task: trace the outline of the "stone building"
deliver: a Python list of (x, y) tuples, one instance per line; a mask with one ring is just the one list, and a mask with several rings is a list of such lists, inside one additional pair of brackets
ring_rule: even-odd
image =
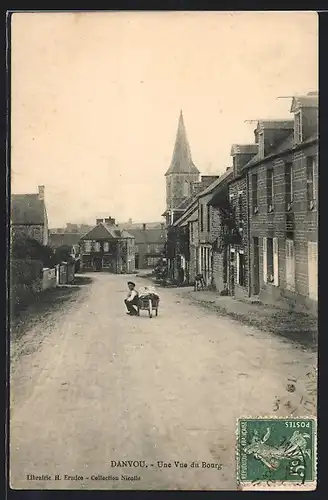
[(242, 145), (233, 144), (231, 150), (231, 155), (233, 159), (233, 175), (229, 182), (229, 200), (232, 211), (232, 216), (236, 225), (240, 238), (240, 242), (229, 245), (227, 256), (228, 261), (227, 274), (227, 287), (230, 294), (239, 297), (249, 296), (250, 278), (250, 264), (248, 248), (249, 232), (248, 195), (249, 191), (248, 186), (248, 178), (246, 172), (243, 168), (258, 152), (258, 144)]
[(44, 245), (48, 245), (48, 220), (45, 199), (45, 189), (42, 185), (38, 187), (38, 193), (28, 194), (13, 194), (11, 197), (11, 229), (12, 235), (18, 235), (27, 238), (31, 238), (35, 239)]
[(250, 213), (249, 230), (249, 246), (251, 277), (250, 294), (259, 295), (264, 302), (279, 302), (317, 310), (317, 280), (318, 174), (318, 96), (311, 94), (293, 98), (291, 110), (294, 120), (282, 122), (259, 122), (255, 132), (255, 136), (259, 151), (245, 167), (248, 176)]
[(135, 238), (135, 265), (136, 269), (149, 269), (154, 268), (159, 259), (164, 256), (165, 244), (166, 236), (164, 222), (160, 228), (148, 228), (148, 224), (144, 223), (141, 229), (129, 229), (129, 233)]
[(88, 233), (81, 237), (80, 241), (81, 255), (80, 263), (82, 271), (105, 271), (115, 273), (133, 273), (135, 270), (135, 237), (125, 230), (120, 230), (115, 223), (115, 219), (110, 217), (103, 219), (97, 219), (96, 224)]

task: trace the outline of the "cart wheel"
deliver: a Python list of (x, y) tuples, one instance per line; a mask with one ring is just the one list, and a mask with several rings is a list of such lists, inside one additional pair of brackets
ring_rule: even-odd
[(149, 303), (149, 318), (152, 318), (152, 301), (150, 298)]

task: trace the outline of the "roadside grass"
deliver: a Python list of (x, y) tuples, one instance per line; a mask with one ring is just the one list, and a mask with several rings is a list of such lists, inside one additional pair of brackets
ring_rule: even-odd
[(255, 304), (238, 301), (243, 303), (243, 310), (238, 311), (238, 306), (234, 311), (233, 305), (229, 300), (229, 305), (225, 304), (223, 297), (221, 304), (219, 300), (207, 300), (199, 299), (192, 293), (188, 294), (193, 301), (199, 303), (201, 306), (219, 312), (221, 315), (228, 316), (239, 322), (259, 329), (260, 330), (274, 334), (294, 343), (299, 344), (308, 349), (313, 350), (317, 350), (318, 338), (318, 332), (317, 319), (313, 316), (305, 312), (299, 312), (292, 310), (284, 310), (258, 302), (254, 303)]
[(68, 304), (76, 300), (78, 293), (84, 285), (92, 283), (92, 278), (84, 276), (76, 276), (74, 281), (73, 286), (67, 286), (49, 289), (39, 293), (31, 295), (21, 304), (11, 304), (9, 319), (10, 321), (10, 336), (11, 340), (18, 340), (28, 328), (40, 320), (60, 311), (64, 304)]

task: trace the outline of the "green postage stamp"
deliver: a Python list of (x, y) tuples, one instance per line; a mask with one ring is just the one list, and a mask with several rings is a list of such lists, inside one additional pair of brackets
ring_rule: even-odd
[(312, 490), (316, 488), (316, 451), (317, 423), (315, 418), (304, 417), (296, 418), (239, 418), (237, 424), (237, 477), (239, 489), (244, 490)]

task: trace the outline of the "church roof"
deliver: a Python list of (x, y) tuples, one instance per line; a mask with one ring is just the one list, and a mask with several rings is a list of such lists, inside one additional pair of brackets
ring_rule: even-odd
[(168, 175), (174, 173), (180, 173), (199, 174), (199, 171), (192, 161), (191, 152), (189, 144), (186, 133), (182, 111), (181, 110), (175, 144), (172, 159), (171, 164), (165, 175)]

